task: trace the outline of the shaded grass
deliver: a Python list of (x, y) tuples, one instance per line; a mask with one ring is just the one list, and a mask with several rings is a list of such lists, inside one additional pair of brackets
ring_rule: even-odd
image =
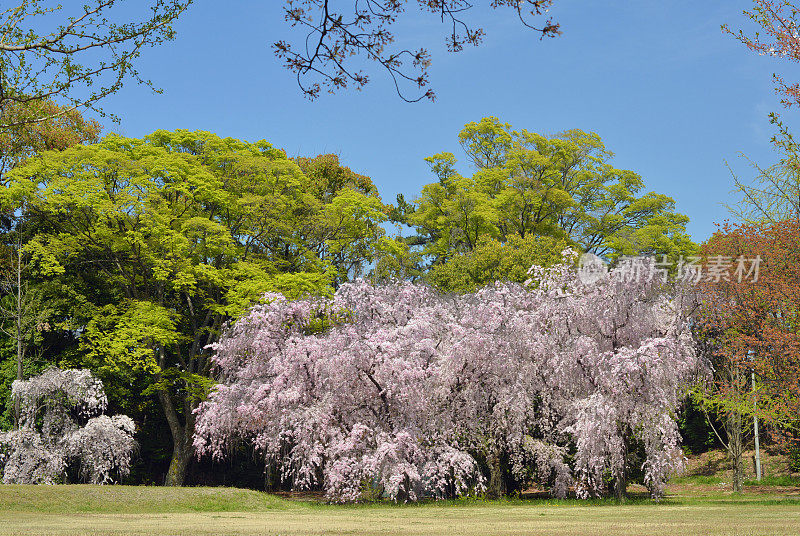
[(232, 488), (203, 488), (199, 487), (179, 488), (136, 486), (45, 485), (1, 485), (0, 490), (0, 511), (51, 513), (104, 513), (127, 514), (147, 513), (265, 511), (280, 509), (295, 508), (299, 505), (272, 495), (255, 491)]
[[(747, 493), (735, 494), (722, 490), (705, 490), (695, 493), (669, 494), (661, 501), (653, 501), (645, 493), (633, 494), (622, 500), (610, 498), (572, 499), (507, 497), (500, 499), (486, 499), (478, 497), (469, 497), (447, 500), (426, 500), (415, 503), (399, 504), (387, 500), (349, 504), (330, 504), (320, 500), (297, 500), (285, 499), (268, 493), (245, 489), (216, 487), (192, 487), (178, 488), (141, 486), (45, 485), (0, 485), (0, 511), (31, 512), (58, 514), (87, 513), (112, 514), (219, 512), (265, 512), (287, 510), (351, 512), (365, 510), (434, 510), (458, 508), (483, 508), (502, 509), (522, 507), (572, 507), (579, 508), (616, 507), (645, 507), (654, 508), (670, 506), (722, 505), (787, 505), (800, 506), (800, 495), (776, 495)], [(699, 477), (683, 477), (694, 481)], [(764, 479), (760, 485), (769, 485)]]

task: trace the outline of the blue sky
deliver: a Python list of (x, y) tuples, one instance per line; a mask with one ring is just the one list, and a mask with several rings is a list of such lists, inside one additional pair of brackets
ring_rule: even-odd
[[(283, 22), (279, 0), (198, 0), (177, 25), (177, 40), (143, 54), (138, 70), (164, 90), (162, 95), (132, 84), (104, 102), (104, 109), (121, 117), (121, 125), (107, 123), (107, 130), (138, 137), (159, 129), (198, 129), (249, 140), (265, 139), (294, 156), (336, 152), (351, 169), (369, 175), (377, 185), (385, 202), (393, 202), (398, 192), (411, 199), (423, 185), (434, 180), (422, 158), (445, 150), (462, 157), (456, 136), (465, 123), (492, 115), (519, 128), (551, 134), (574, 127), (598, 133), (615, 155), (614, 165), (641, 173), (648, 189), (675, 197), (679, 211), (690, 216), (689, 232), (702, 242), (728, 214), (722, 203), (729, 202), (732, 183), (726, 160), (745, 178), (752, 176), (737, 154), (744, 153), (760, 163), (770, 164), (777, 158), (768, 140), (773, 132), (767, 117), (770, 111), (780, 111), (791, 126), (798, 112), (782, 110), (772, 87), (771, 74), (777, 70), (796, 80), (793, 68), (753, 54), (720, 30), (722, 22), (737, 28), (747, 23), (740, 12), (752, 3), (748, 0), (603, 0), (559, 0), (552, 12), (564, 31), (561, 37), (542, 41), (518, 24), (510, 12), (477, 7), (468, 15), (488, 32), (483, 46), (450, 55), (443, 46), (446, 29), (437, 19), (411, 11), (395, 30), (405, 43), (426, 45), (433, 53), (432, 84), (438, 95), (436, 102), (405, 103), (396, 96), (389, 80), (376, 70), (370, 72), (373, 82), (364, 89), (323, 96), (312, 102), (301, 96), (293, 77), (272, 54), (270, 44), (279, 39), (298, 40), (301, 36)], [(462, 158), (462, 173), (471, 172)]]

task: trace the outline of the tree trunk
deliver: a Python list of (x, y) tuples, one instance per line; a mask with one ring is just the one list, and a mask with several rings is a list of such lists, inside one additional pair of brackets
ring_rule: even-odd
[[(24, 380), (23, 363), (24, 359), (23, 355), (22, 332), (22, 290), (21, 267), (21, 248), (18, 247), (17, 253), (16, 282), (17, 283), (16, 290), (15, 330), (17, 347), (16, 364), (16, 379), (20, 381)], [(21, 416), (21, 404), (19, 396), (14, 396), (14, 429), (18, 429)]]
[(625, 473), (615, 478), (613, 482), (613, 495), (616, 500), (621, 500), (625, 498), (626, 491), (627, 487), (627, 479)]
[(615, 499), (620, 501), (624, 499), (626, 494), (628, 481), (628, 464), (629, 442), (627, 438), (632, 437), (632, 432), (628, 426), (621, 426), (620, 429), (623, 439), (622, 451), (621, 455), (622, 465), (616, 474), (612, 473), (613, 477), (612, 484), (612, 492)]
[(193, 414), (185, 417), (185, 424), (180, 421), (169, 394), (166, 390), (160, 390), (157, 395), (170, 428), (173, 441), (173, 453), (165, 481), (165, 486), (182, 486), (185, 481), (187, 469), (192, 455), (192, 440), (194, 432), (194, 423)]
[(732, 466), (732, 487), (734, 492), (742, 492), (744, 478), (743, 449), (743, 424), (742, 413), (733, 411), (728, 414), (726, 421), (726, 430), (728, 437), (728, 447), (729, 455)]
[(506, 492), (505, 480), (503, 477), (503, 473), (500, 454), (496, 452), (491, 452), (487, 458), (487, 462), (490, 469), (490, 478), (487, 490), (487, 497), (491, 499), (495, 499), (503, 497)]
[(165, 486), (184, 486), (186, 475), (192, 452), (186, 445), (179, 447), (175, 445), (165, 481)]

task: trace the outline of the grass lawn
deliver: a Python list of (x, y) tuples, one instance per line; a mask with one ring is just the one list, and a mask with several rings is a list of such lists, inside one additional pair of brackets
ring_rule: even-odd
[(0, 485), (0, 534), (7, 535), (320, 535), (490, 535), (494, 534), (535, 535), (644, 535), (659, 534), (767, 535), (798, 534), (800, 530), (800, 497), (795, 490), (753, 493), (734, 496), (714, 489), (681, 491), (658, 504), (639, 499), (627, 503), (530, 500), (442, 502), (408, 506), (385, 504), (338, 506), (282, 499), (260, 492), (222, 488), (186, 488), (180, 489), (116, 486), (18, 486)]

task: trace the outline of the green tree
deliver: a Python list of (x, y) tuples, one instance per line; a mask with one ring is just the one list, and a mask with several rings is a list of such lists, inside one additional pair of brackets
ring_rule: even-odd
[(78, 146), (59, 152), (47, 152), (6, 174), (5, 203), (20, 210), (23, 224), (37, 231), (24, 248), (40, 275), (60, 280), (88, 306), (83, 319), (73, 319), (80, 327), (80, 351), (75, 355), (124, 392), (144, 382), (144, 395), (154, 394), (172, 434), (173, 450), (166, 484), (183, 484), (191, 454), (195, 409), (210, 385), (211, 345), (225, 322), (234, 318), (266, 291), (279, 291), (291, 296), (329, 293), (340, 274), (332, 261), (317, 254), (322, 247), (336, 255), (357, 231), (369, 230), (374, 236), (385, 216), (379, 198), (343, 186), (327, 199), (315, 195), (315, 186), (295, 162), (266, 142), (249, 143), (204, 132), (158, 131), (140, 140), (111, 135), (93, 146)]
[(303, 237), (308, 246), (322, 261), (330, 264), (336, 271), (335, 284), (364, 275), (365, 263), (374, 261), (377, 241), (384, 235), (384, 229), (378, 224), (386, 219), (386, 210), (380, 199), (377, 188), (369, 177), (354, 172), (348, 167), (341, 165), (336, 155), (327, 154), (311, 158), (297, 158), (296, 162), (310, 182), (315, 204), (322, 204), (321, 217), (316, 219), (310, 233)]
[(562, 252), (569, 244), (562, 239), (545, 236), (528, 235), (524, 238), (513, 234), (505, 243), (493, 238), (485, 236), (480, 237), (477, 246), (470, 251), (451, 256), (446, 262), (433, 265), (426, 276), (432, 284), (443, 291), (462, 293), (471, 292), (495, 281), (508, 281), (523, 283), (529, 279), (528, 271), (532, 265), (549, 266), (563, 261)]
[[(61, 150), (82, 143), (93, 143), (98, 141), (101, 128), (97, 121), (85, 118), (77, 111), (56, 104), (50, 99), (21, 104), (15, 102), (9, 103), (3, 111), (5, 119), (15, 125), (0, 128), (0, 179), (5, 172), (38, 153), (48, 150)], [(45, 120), (38, 119), (50, 117)]]
[(413, 281), (420, 279), (424, 275), (422, 255), (410, 247), (406, 239), (400, 236), (388, 237), (383, 236), (376, 244), (373, 270), (369, 275), (374, 282), (385, 282), (406, 280)]
[[(50, 283), (35, 280), (29, 268), (29, 256), (23, 253), (22, 247), (29, 238), (28, 230), (17, 225), (17, 220), (10, 207), (0, 207), (0, 316), (0, 331), (8, 337), (9, 347), (14, 355), (3, 368), (1, 394), (10, 394), (11, 380), (24, 380), (26, 372), (38, 372), (46, 340), (50, 338), (50, 327), (54, 320), (55, 308), (51, 307), (51, 298), (48, 294)], [(10, 103), (5, 110), (6, 118), (16, 125), (0, 129), (0, 181), (7, 171), (46, 150), (62, 150), (77, 144), (97, 142), (101, 126), (94, 120), (85, 119), (77, 110), (69, 110), (46, 99), (25, 103)], [(14, 423), (19, 418), (19, 405), (14, 401)], [(30, 122), (30, 118), (51, 117), (46, 120)], [(7, 411), (6, 416), (10, 419), (11, 413)], [(33, 354), (33, 363), (28, 362)]]
[(548, 236), (566, 241), (582, 250), (613, 259), (621, 255), (654, 254), (684, 255), (696, 250), (685, 229), (688, 217), (674, 212), (674, 200), (662, 194), (643, 192), (644, 182), (637, 173), (611, 166), (612, 153), (607, 149), (597, 134), (573, 130), (549, 137), (523, 130), (517, 131), (492, 116), (466, 125), (459, 135), (459, 142), (476, 171), (468, 178), (456, 171), (456, 159), (452, 153), (441, 153), (426, 159), (439, 181), (425, 186), (412, 206), (399, 199), (394, 218), (415, 227), (417, 234), (411, 243), (421, 246), (433, 265), (446, 261), (454, 255), (473, 251), (484, 236), (506, 243), (511, 237)]

